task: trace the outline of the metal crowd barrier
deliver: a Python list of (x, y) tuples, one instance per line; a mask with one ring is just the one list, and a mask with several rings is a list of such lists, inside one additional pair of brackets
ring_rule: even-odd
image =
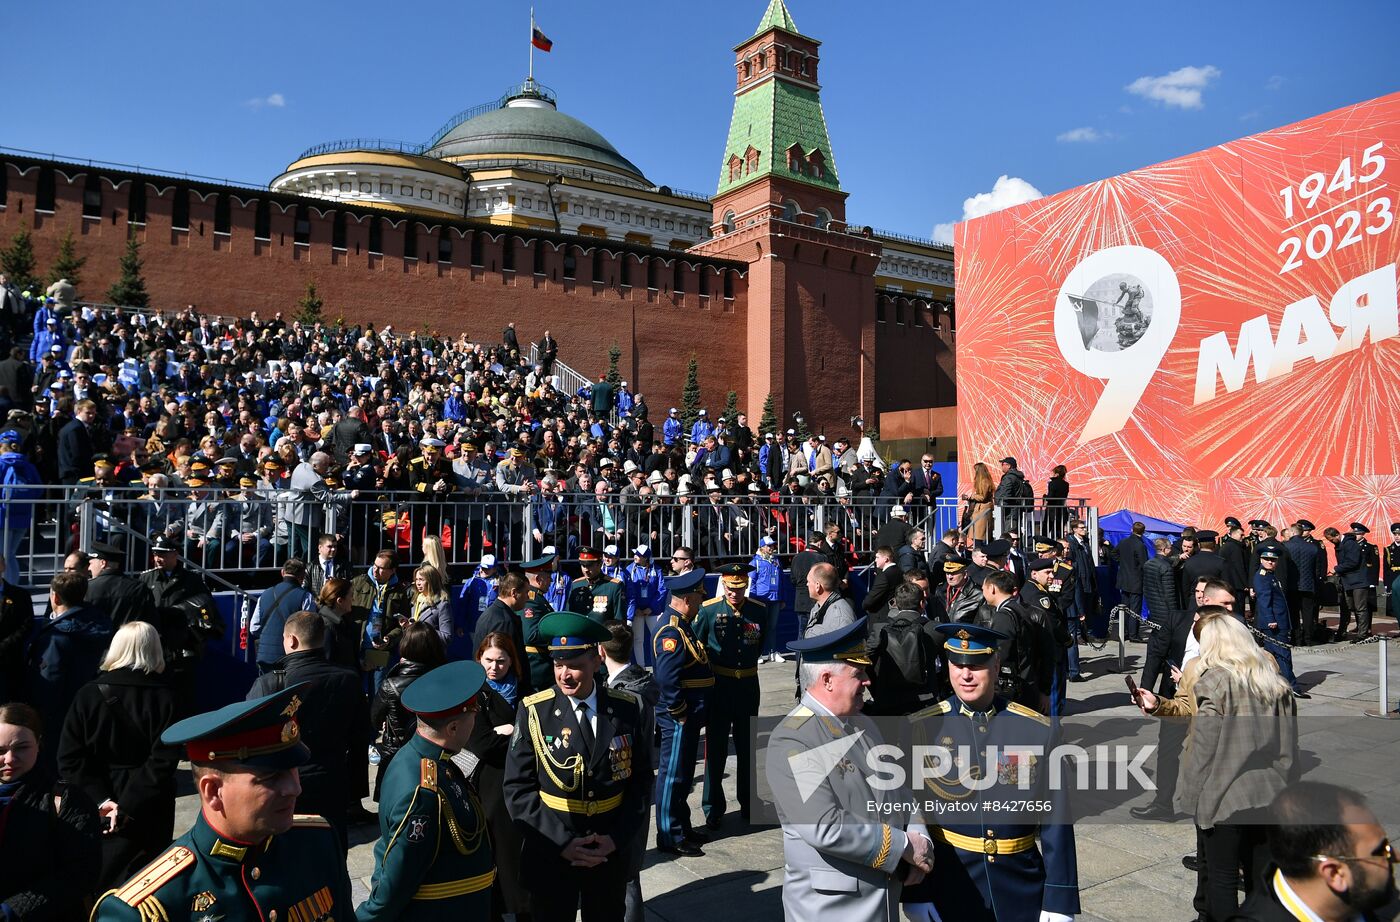
[[(889, 519), (893, 502), (889, 499), (811, 496), (771, 504), (763, 493), (732, 496), (715, 503), (703, 494), (681, 497), (616, 493), (599, 496), (536, 488), (531, 495), (433, 498), (417, 492), (367, 492), (356, 499), (324, 503), (265, 487), (239, 494), (167, 488), (152, 496), (139, 485), (126, 487), (46, 486), (23, 488), (28, 496), (10, 496), (3, 505), (6, 558), (13, 561), (10, 581), (32, 586), (44, 586), (71, 552), (104, 540), (127, 550), (127, 570), (137, 572), (150, 566), (150, 542), (156, 534), (172, 537), (189, 563), (231, 586), (267, 585), (288, 558), (314, 559), (320, 534), (338, 535), (339, 557), (354, 569), (368, 566), (381, 549), (394, 549), (401, 567), (421, 563), (425, 537), (437, 535), (454, 578), (489, 553), (505, 563), (531, 559), (552, 548), (564, 561), (576, 561), (580, 548), (616, 545), (625, 563), (638, 546), (647, 545), (654, 559), (666, 559), (680, 546), (690, 547), (707, 565), (751, 559), (765, 537), (774, 539), (779, 555), (790, 556), (830, 524), (838, 524), (853, 553), (868, 561), (876, 549), (877, 533)], [(1031, 536), (1047, 532), (1062, 537), (1070, 521), (1081, 516), (1090, 520), (1092, 546), (1097, 547), (1097, 510), (1083, 501), (1071, 500), (1067, 506), (1046, 507), (1043, 501), (993, 510), (989, 537), (997, 537), (1014, 525), (1028, 554)], [(926, 531), (926, 551), (948, 530), (959, 527), (963, 508), (951, 498), (907, 507), (909, 524)]]

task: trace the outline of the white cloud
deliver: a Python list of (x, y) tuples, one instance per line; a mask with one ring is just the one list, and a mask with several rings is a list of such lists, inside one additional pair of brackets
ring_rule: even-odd
[(1187, 66), (1162, 76), (1145, 76), (1139, 78), (1125, 88), (1129, 92), (1171, 106), (1187, 109), (1198, 109), (1203, 107), (1202, 92), (1211, 82), (1220, 76), (1219, 68), (1209, 65), (1201, 67)]
[(1064, 143), (1095, 143), (1100, 141), (1111, 140), (1114, 136), (1113, 132), (1104, 131), (1091, 127), (1078, 127), (1062, 133), (1057, 136), (1057, 141)]
[(1272, 91), (1276, 91), (1282, 88), (1286, 82), (1286, 78), (1281, 75), (1273, 75), (1265, 82), (1265, 89)]
[[(986, 215), (1043, 197), (1043, 193), (1024, 179), (1003, 174), (996, 180), (991, 191), (976, 194), (964, 200), (962, 221), (968, 220)], [(953, 243), (953, 222), (935, 224), (932, 235), (937, 242)]]
[(286, 106), (286, 99), (282, 93), (274, 92), (265, 97), (258, 97), (247, 100), (244, 104), (248, 108), (256, 110), (266, 107), (273, 108), (282, 108)]

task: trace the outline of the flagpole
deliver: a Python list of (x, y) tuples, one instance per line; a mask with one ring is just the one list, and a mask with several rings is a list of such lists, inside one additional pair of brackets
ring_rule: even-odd
[(531, 7), (530, 12), (529, 56), (529, 81), (533, 83), (533, 70), (534, 30), (533, 7)]

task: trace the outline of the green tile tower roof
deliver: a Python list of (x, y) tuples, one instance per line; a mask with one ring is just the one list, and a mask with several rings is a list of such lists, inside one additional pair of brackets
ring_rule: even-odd
[[(840, 186), (818, 89), (813, 85), (795, 80), (780, 72), (775, 72), (740, 91), (735, 100), (729, 133), (722, 160), (717, 195), (764, 177), (783, 178), (839, 192)], [(755, 37), (776, 28), (799, 35), (783, 0), (771, 0)], [(799, 160), (796, 170), (790, 167), (789, 150), (794, 148)], [(735, 156), (743, 166), (736, 173), (730, 169)], [(757, 153), (757, 162), (750, 156), (750, 148)]]
[(791, 15), (786, 6), (784, 0), (771, 0), (753, 36), (757, 36), (773, 28), (781, 29), (796, 34), (800, 34)]

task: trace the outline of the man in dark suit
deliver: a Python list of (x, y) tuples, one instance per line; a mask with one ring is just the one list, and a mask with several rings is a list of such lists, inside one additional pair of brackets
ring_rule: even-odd
[(1183, 588), (1183, 597), (1187, 610), (1194, 613), (1197, 607), (1194, 596), (1194, 588), (1202, 578), (1218, 579), (1227, 583), (1225, 563), (1216, 551), (1217, 532), (1209, 530), (1197, 530), (1196, 535), (1196, 551), (1181, 564), (1181, 584)]
[(876, 628), (882, 623), (895, 590), (902, 581), (902, 572), (895, 560), (895, 552), (890, 546), (881, 546), (876, 550), (869, 588), (861, 606), (871, 618), (869, 623), (872, 628)]
[(944, 487), (940, 473), (933, 468), (933, 456), (926, 452), (921, 458), (919, 466), (914, 469), (912, 479), (918, 500), (926, 506), (931, 506), (943, 495)]
[(60, 481), (65, 484), (75, 484), (82, 478), (90, 475), (93, 463), (94, 445), (91, 428), (99, 418), (96, 404), (90, 400), (81, 400), (74, 406), (74, 418), (58, 434), (58, 464)]
[[(1116, 548), (1119, 564), (1116, 586), (1122, 595), (1121, 604), (1137, 615), (1141, 613), (1143, 597), (1143, 568), (1148, 558), (1147, 546), (1143, 536), (1146, 526), (1141, 522), (1134, 522), (1131, 527), (1131, 533), (1120, 541)], [(1140, 641), (1140, 621), (1136, 617), (1126, 620), (1125, 631), (1126, 638), (1135, 642)]]
[(1244, 613), (1243, 601), (1248, 595), (1250, 572), (1248, 568), (1249, 553), (1243, 542), (1243, 528), (1238, 524), (1231, 525), (1227, 523), (1227, 533), (1221, 538), (1218, 553), (1226, 569), (1225, 580), (1235, 592), (1237, 599), (1235, 614), (1242, 617)]
[(789, 570), (790, 578), (795, 590), (794, 609), (804, 615), (812, 609), (813, 601), (807, 591), (807, 576), (812, 567), (825, 562), (825, 558), (819, 549), (824, 537), (819, 533), (813, 533), (809, 538), (807, 546), (792, 557)]

